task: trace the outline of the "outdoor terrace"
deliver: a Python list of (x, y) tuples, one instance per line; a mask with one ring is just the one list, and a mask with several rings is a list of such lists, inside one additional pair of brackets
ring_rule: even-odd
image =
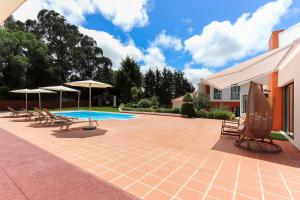
[(66, 132), (61, 132), (57, 126), (47, 127), (20, 119), (7, 118), (7, 113), (2, 113), (0, 117), (0, 127), (29, 142), (106, 181), (125, 190), (141, 199), (154, 200), (174, 199), (172, 200), (215, 199), (300, 199), (300, 153), (287, 141), (275, 142), (280, 144), (283, 150), (281, 153), (271, 155), (254, 153), (239, 149), (233, 145), (234, 137), (226, 136), (220, 137), (221, 121), (205, 119), (187, 119), (179, 117), (140, 115), (134, 120), (109, 120), (100, 122), (98, 129), (91, 131), (84, 131), (78, 127)]

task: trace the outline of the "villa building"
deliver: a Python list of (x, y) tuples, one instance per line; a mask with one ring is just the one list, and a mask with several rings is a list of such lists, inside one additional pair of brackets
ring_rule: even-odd
[(229, 88), (226, 88), (221, 90), (216, 88), (211, 85), (205, 83), (203, 78), (202, 80), (201, 78), (199, 85), (198, 83), (198, 92), (207, 94), (210, 98), (211, 103), (213, 107), (218, 107), (225, 106), (229, 108), (236, 116), (240, 116), (240, 86), (236, 85)]
[(215, 95), (218, 99), (218, 93), (222, 94), (231, 93), (236, 90), (232, 89), (239, 87), (240, 114), (244, 114), (246, 110), (246, 102), (249, 84), (252, 81), (260, 83), (263, 85), (266, 96), (269, 100), (273, 111), (273, 130), (279, 130), (300, 150), (300, 124), (294, 123), (300, 120), (300, 105), (293, 103), (299, 101), (300, 89), (300, 39), (300, 23), (288, 29), (275, 31), (271, 35), (269, 43), (269, 52), (263, 54), (239, 64), (208, 77), (200, 82), (201, 88), (207, 88), (203, 91), (208, 94), (208, 90), (213, 103)]

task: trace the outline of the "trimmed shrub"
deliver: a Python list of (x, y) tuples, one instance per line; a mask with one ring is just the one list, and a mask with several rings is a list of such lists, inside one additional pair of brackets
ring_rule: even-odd
[(219, 119), (230, 120), (234, 118), (234, 114), (232, 112), (224, 110), (217, 109), (213, 109), (215, 110), (212, 110), (207, 113), (207, 117), (211, 119)]
[(152, 106), (152, 101), (149, 99), (145, 99), (147, 98), (143, 99), (142, 99), (138, 101), (137, 106), (139, 108), (148, 108)]
[(183, 102), (188, 103), (192, 103), (193, 101), (193, 99), (190, 93), (186, 93), (183, 98)]
[(184, 103), (181, 107), (181, 114), (184, 116), (188, 116), (186, 117), (191, 118), (195, 116), (195, 112), (194, 105), (191, 103)]

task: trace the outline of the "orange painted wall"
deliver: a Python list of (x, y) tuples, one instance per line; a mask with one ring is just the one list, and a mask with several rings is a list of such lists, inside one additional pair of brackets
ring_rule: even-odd
[[(269, 75), (269, 91), (270, 89), (269, 97), (271, 105), (273, 112), (273, 130), (282, 130), (283, 128), (283, 104), (282, 99), (283, 101), (282, 94), (282, 88), (278, 87), (278, 72), (274, 72)], [(275, 49), (279, 47), (279, 33), (283, 31), (284, 30), (280, 30), (278, 31), (274, 31), (271, 36), (269, 43), (269, 50)]]

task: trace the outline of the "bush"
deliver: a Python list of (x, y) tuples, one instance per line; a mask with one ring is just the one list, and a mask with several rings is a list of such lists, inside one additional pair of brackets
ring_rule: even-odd
[(208, 112), (204, 110), (200, 110), (196, 112), (196, 117), (199, 118), (207, 118), (208, 116)]
[(217, 109), (213, 109), (215, 110), (212, 110), (207, 113), (207, 117), (211, 119), (219, 119), (230, 120), (234, 118), (234, 114), (232, 112), (224, 110)]
[(209, 109), (211, 105), (210, 104), (210, 100), (209, 96), (203, 93), (199, 93), (196, 97), (195, 96), (193, 102), (196, 109), (200, 111), (202, 109)]
[(167, 113), (171, 113), (178, 114), (180, 113), (180, 109), (178, 108), (174, 108), (170, 109), (166, 108), (157, 108), (159, 109), (151, 108), (136, 108), (128, 107), (123, 107), (125, 108), (122, 110), (126, 111), (130, 111), (145, 112), (152, 112)]
[(123, 106), (125, 107), (129, 107), (136, 108), (138, 106), (134, 103), (128, 103)]
[(183, 98), (183, 102), (188, 103), (192, 103), (193, 101), (193, 99), (190, 93), (186, 93)]
[(181, 107), (181, 114), (184, 116), (188, 116), (186, 117), (191, 118), (195, 116), (195, 112), (194, 105), (191, 103), (184, 103)]
[(151, 97), (151, 104), (154, 108), (158, 108), (159, 104), (159, 100), (157, 96), (155, 96), (155, 95)]
[(152, 101), (149, 99), (145, 99), (147, 98), (139, 100), (138, 104), (137, 102), (137, 107), (140, 108), (148, 108), (152, 106)]

